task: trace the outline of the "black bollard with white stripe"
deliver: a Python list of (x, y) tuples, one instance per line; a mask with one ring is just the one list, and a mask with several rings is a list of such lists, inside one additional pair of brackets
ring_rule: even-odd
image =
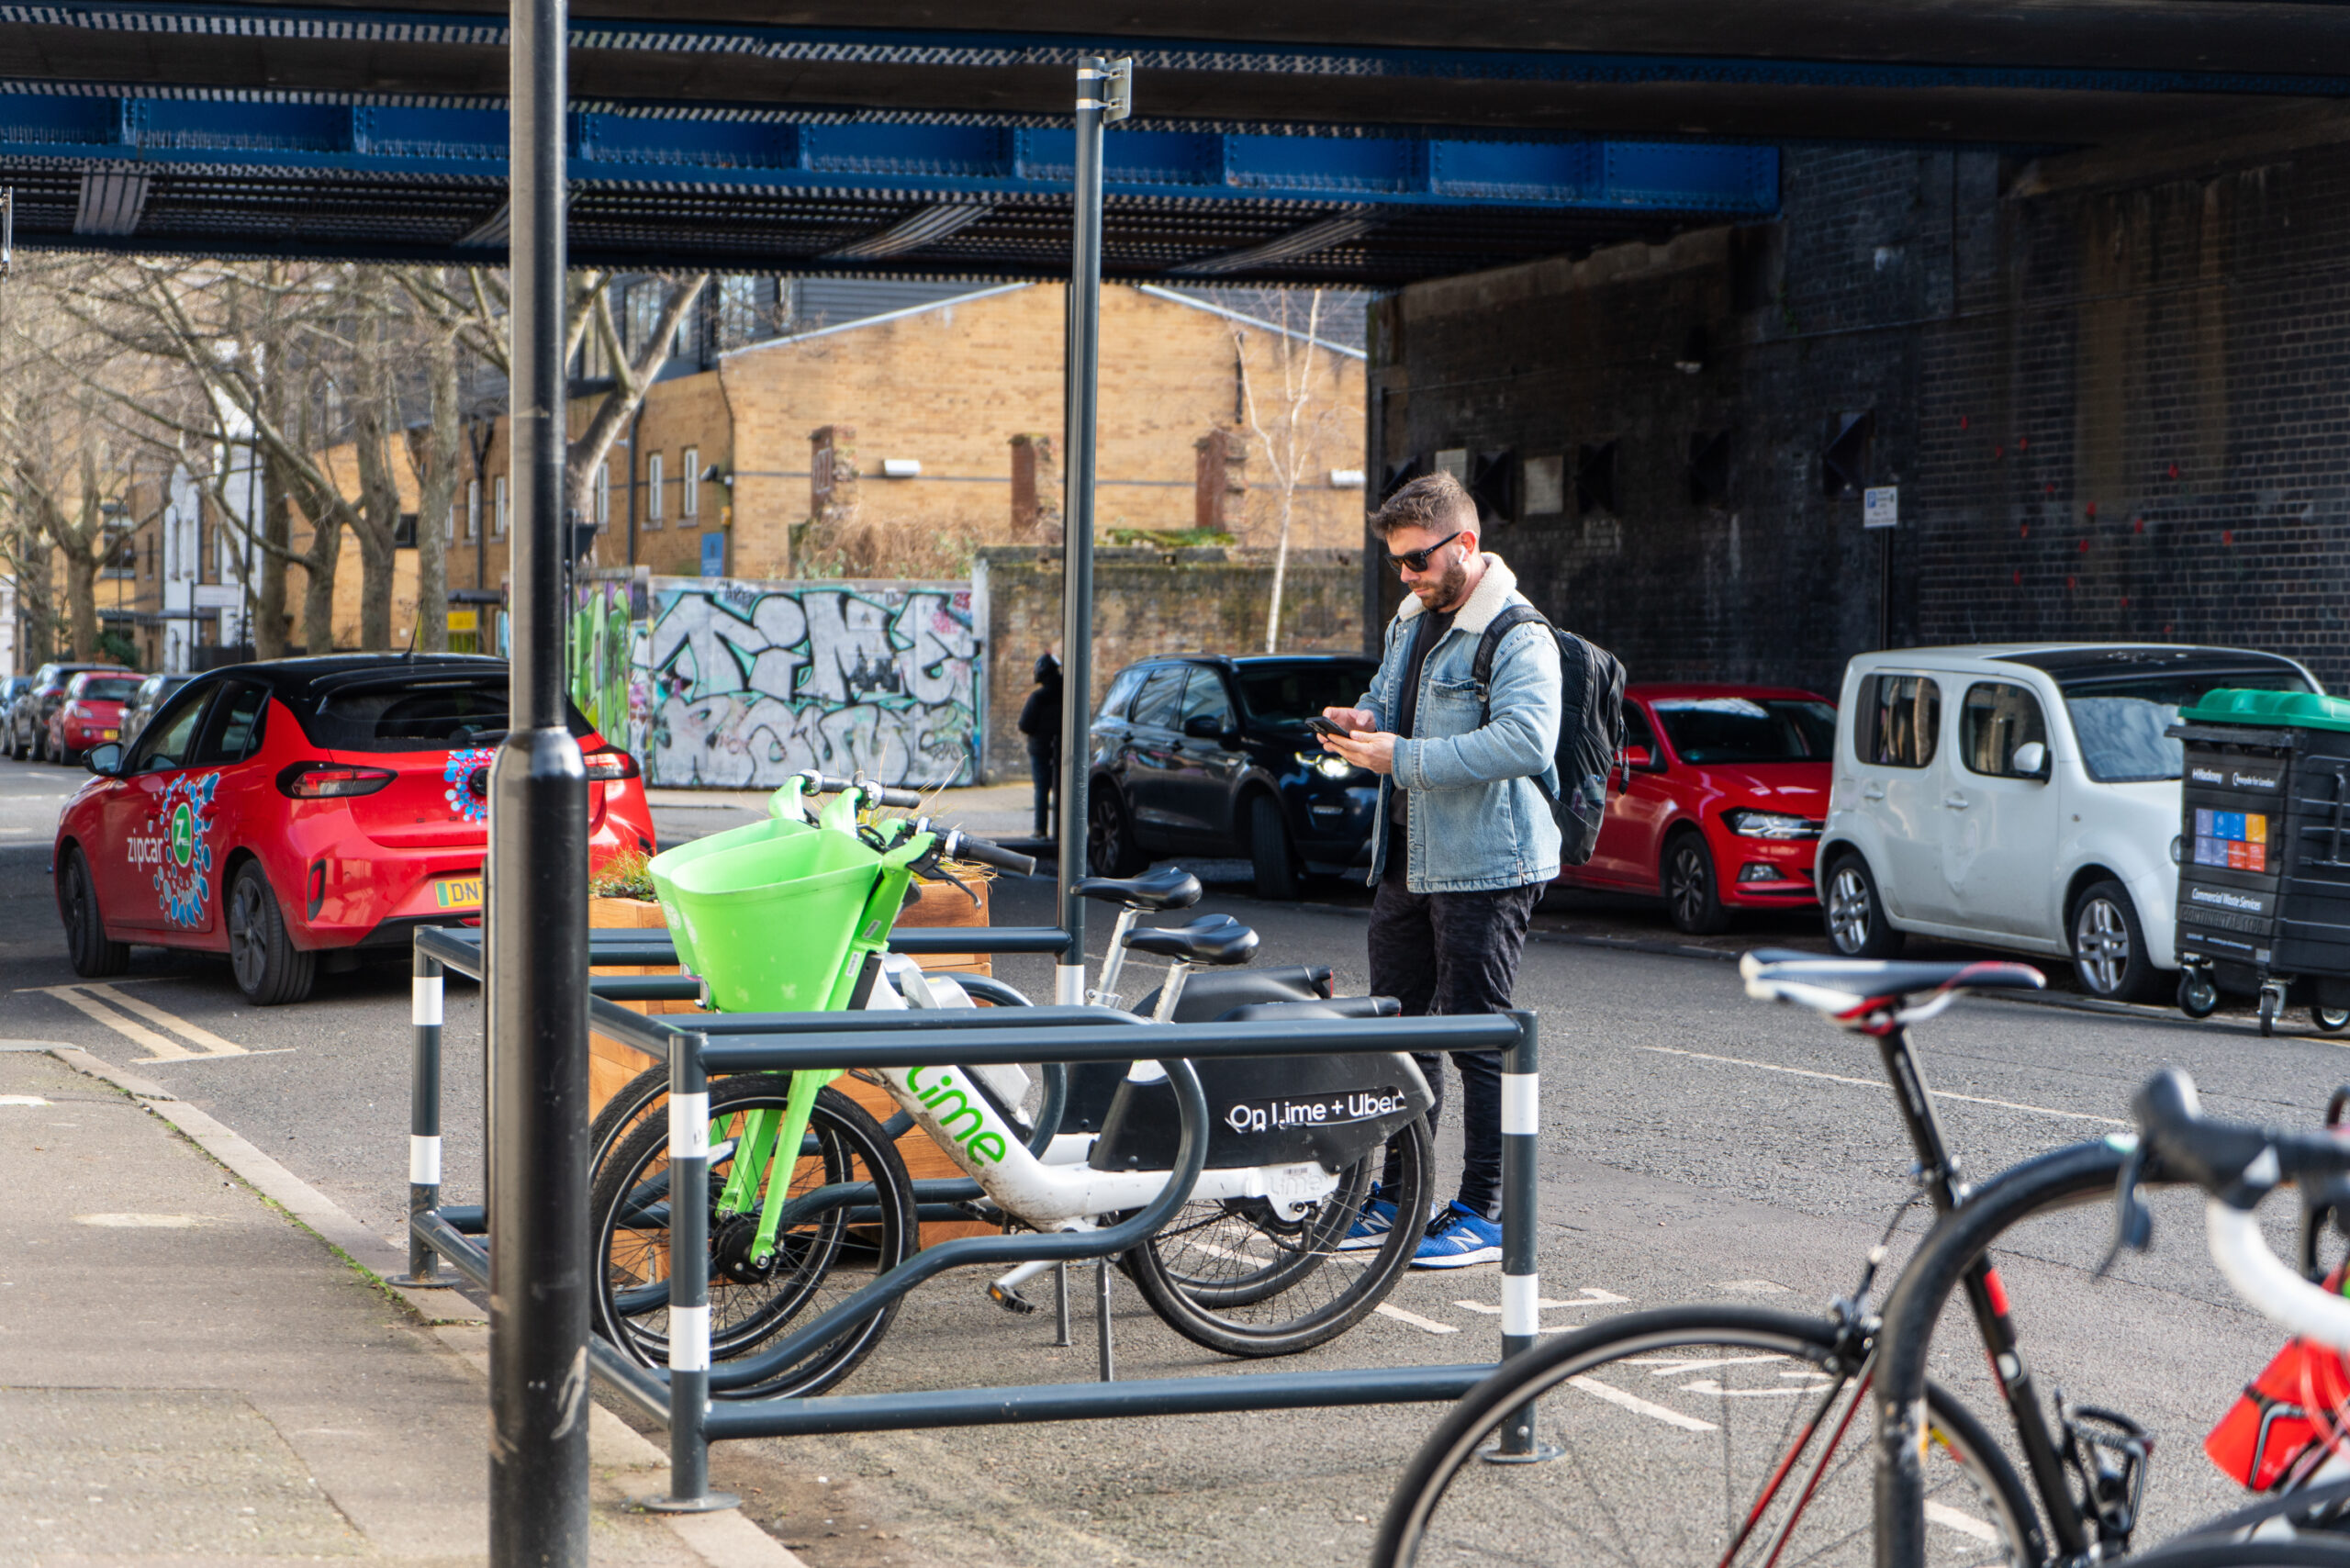
[[(419, 950), (414, 953), (412, 974), (412, 1021), (415, 1030), (409, 1150), (409, 1211), (412, 1216), (439, 1207), (442, 1174), (441, 1089), (443, 969), (440, 962)], [(391, 1282), (408, 1288), (448, 1288), (454, 1282), (437, 1272), (438, 1255), (411, 1230), (408, 1240), (408, 1268), (407, 1276)]]
[[(1537, 1019), (1531, 1011), (1514, 1010), (1509, 1014), (1518, 1025), (1518, 1039), (1504, 1054), (1501, 1108), (1503, 1212), (1502, 1352), (1505, 1361), (1531, 1349), (1539, 1338), (1539, 1289), (1536, 1256), (1538, 1226), (1536, 1173), (1539, 1119)], [(1530, 1401), (1511, 1413), (1502, 1425), (1498, 1446), (1483, 1453), (1490, 1462), (1533, 1462), (1559, 1457), (1560, 1448), (1537, 1443), (1534, 1434), (1535, 1402)]]
[(710, 1095), (700, 1052), (707, 1037), (698, 1034), (681, 1037), (671, 1048), (671, 1088), (667, 1104), (670, 1243), (669, 1309), (667, 1314), (671, 1478), (668, 1496), (645, 1500), (643, 1506), (656, 1512), (707, 1513), (737, 1506), (738, 1497), (709, 1491), (708, 1441), (703, 1426), (709, 1405), (710, 1357), (709, 1254)]

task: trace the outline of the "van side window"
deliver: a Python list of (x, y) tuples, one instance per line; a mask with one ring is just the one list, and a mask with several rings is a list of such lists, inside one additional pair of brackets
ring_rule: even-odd
[(1969, 687), (1960, 716), (1962, 759), (1970, 772), (1993, 777), (2023, 777), (2013, 766), (2014, 752), (2026, 743), (2048, 744), (2042, 709), (2034, 693), (2020, 685), (1999, 682), (1981, 682)]
[(1864, 700), (1863, 723), (1855, 730), (1862, 762), (1883, 766), (1917, 768), (1931, 764), (1938, 745), (1941, 700), (1938, 684), (1929, 677), (1887, 674), (1872, 678)]

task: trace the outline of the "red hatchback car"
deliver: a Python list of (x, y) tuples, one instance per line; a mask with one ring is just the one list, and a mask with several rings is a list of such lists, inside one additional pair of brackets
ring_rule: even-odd
[(119, 739), (123, 717), (141, 678), (133, 673), (95, 669), (76, 674), (68, 682), (62, 703), (48, 720), (47, 756), (70, 767), (78, 765), (84, 755), (95, 746)]
[(1692, 935), (1720, 932), (1737, 909), (1807, 907), (1818, 903), (1811, 867), (1828, 805), (1836, 711), (1831, 700), (1801, 689), (1731, 685), (1634, 685), (1626, 690), (1627, 755), (1591, 861), (1561, 871), (1561, 885), (1663, 896), (1674, 926)]
[[(310, 991), (320, 954), (406, 947), (416, 926), (477, 922), (486, 848), (489, 764), (508, 725), (506, 661), (458, 655), (338, 655), (235, 666), (200, 677), (170, 697), (128, 749), (102, 744), (88, 757), (93, 777), (62, 810), (53, 858), (56, 898), (75, 972), (91, 978), (122, 972), (133, 942), (228, 954), (240, 989), (258, 1005), (301, 1001)], [(587, 756), (593, 865), (626, 850), (653, 851), (655, 832), (635, 761), (608, 744), (573, 710), (570, 725)]]

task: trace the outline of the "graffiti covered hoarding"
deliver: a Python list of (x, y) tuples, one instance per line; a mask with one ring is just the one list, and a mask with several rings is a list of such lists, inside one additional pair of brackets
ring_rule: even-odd
[(574, 703), (602, 736), (640, 756), (643, 754), (647, 718), (643, 641), (649, 611), (649, 574), (640, 568), (633, 572), (582, 572), (572, 580), (572, 612), (567, 641), (569, 694)]
[(971, 783), (978, 775), (982, 657), (968, 583), (768, 582), (659, 577), (651, 581), (651, 618), (635, 665), (646, 726), (639, 755), (649, 785), (777, 788), (793, 772), (811, 768), (840, 778), (860, 773), (887, 784), (920, 788)]

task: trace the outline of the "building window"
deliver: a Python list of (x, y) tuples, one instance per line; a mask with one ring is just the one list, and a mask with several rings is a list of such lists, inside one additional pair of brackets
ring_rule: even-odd
[(765, 334), (760, 300), (759, 278), (733, 274), (718, 280), (717, 321), (721, 349), (735, 348), (759, 340)]
[(608, 460), (599, 465), (592, 481), (592, 516), (595, 528), (600, 532), (609, 529), (610, 510), (610, 464)]
[(698, 447), (688, 446), (681, 453), (680, 482), (681, 487), (680, 514), (685, 519), (697, 519), (699, 513), (699, 498), (701, 467)]
[(478, 539), (480, 534), (481, 512), (481, 490), (479, 479), (472, 479), (467, 483), (465, 537), (468, 541)]
[(444, 539), (453, 542), (457, 538), (458, 502), (453, 495), (448, 508), (445, 523)]
[(504, 538), (507, 534), (509, 519), (509, 476), (499, 475), (493, 479), (493, 500), (492, 538)]
[(706, 297), (699, 295), (680, 319), (671, 352), (675, 354), (698, 364), (701, 356), (702, 319), (707, 302)]
[(663, 454), (655, 452), (647, 457), (646, 475), (647, 498), (645, 514), (650, 526), (659, 526), (664, 517), (665, 465)]
[(640, 353), (651, 339), (667, 291), (661, 278), (645, 278), (629, 286), (625, 297), (625, 340), (627, 352), (632, 355)]

